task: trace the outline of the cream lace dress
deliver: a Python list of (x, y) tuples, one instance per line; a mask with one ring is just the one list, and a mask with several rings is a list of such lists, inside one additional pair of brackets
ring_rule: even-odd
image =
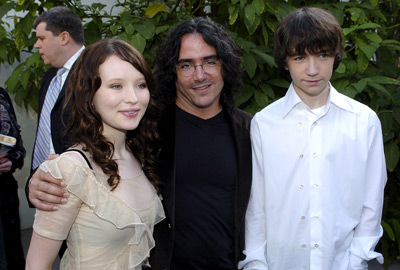
[(119, 185), (112, 193), (106, 181), (107, 177), (91, 159), (90, 162), (94, 170), (88, 168), (85, 161), (80, 162), (68, 152), (61, 155), (57, 159), (45, 162), (41, 165), (41, 169), (50, 173), (54, 178), (65, 179), (70, 196), (66, 205), (60, 205), (59, 210), (54, 212), (36, 211), (33, 228), (37, 234), (51, 239), (60, 240), (67, 239), (68, 248), (61, 261), (61, 269), (141, 269), (142, 264), (147, 264), (147, 259), (150, 251), (155, 245), (152, 234), (154, 225), (159, 222), (165, 217), (160, 199), (143, 172), (135, 177), (121, 180)]

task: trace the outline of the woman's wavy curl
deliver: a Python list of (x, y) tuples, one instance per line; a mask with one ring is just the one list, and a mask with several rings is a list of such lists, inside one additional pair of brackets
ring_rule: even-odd
[(113, 190), (118, 186), (120, 179), (117, 162), (112, 159), (114, 151), (114, 145), (103, 136), (103, 125), (102, 120), (95, 108), (92, 101), (95, 94), (101, 85), (101, 79), (99, 75), (99, 67), (112, 54), (133, 65), (138, 71), (144, 75), (151, 97), (148, 107), (144, 116), (136, 129), (127, 132), (127, 144), (136, 158), (141, 162), (143, 170), (149, 180), (155, 187), (158, 192), (160, 183), (155, 172), (156, 160), (159, 150), (158, 144), (159, 138), (156, 127), (159, 113), (153, 99), (154, 87), (154, 80), (151, 71), (142, 55), (133, 47), (129, 44), (123, 41), (114, 39), (104, 39), (87, 47), (82, 53), (78, 59), (70, 75), (69, 82), (69, 92), (66, 101), (69, 107), (68, 112), (70, 115), (65, 133), (69, 134), (70, 140), (68, 146), (82, 145), (84, 151), (88, 151), (96, 164), (100, 166), (105, 174), (109, 176), (108, 183)]

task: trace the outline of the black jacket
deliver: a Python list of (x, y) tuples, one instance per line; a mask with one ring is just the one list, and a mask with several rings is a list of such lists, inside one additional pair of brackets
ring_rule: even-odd
[[(167, 108), (159, 125), (159, 131), (163, 141), (162, 153), (160, 153), (158, 174), (163, 185), (161, 192), (163, 199), (163, 204), (166, 216), (166, 219), (155, 226), (154, 231), (154, 236), (156, 244), (155, 248), (152, 250), (150, 259), (151, 269), (156, 270), (169, 269), (174, 241), (174, 231), (175, 175), (175, 105)], [(234, 142), (236, 148), (238, 169), (238, 180), (236, 184), (234, 208), (234, 230), (235, 262), (237, 266), (238, 261), (243, 259), (242, 251), (244, 248), (244, 220), (250, 194), (252, 173), (251, 150), (250, 134), (249, 134), (251, 115), (235, 108), (231, 113), (225, 112), (228, 119), (233, 136)]]
[[(71, 71), (70, 71), (65, 81), (54, 106), (51, 113), (51, 133), (53, 146), (56, 154), (62, 154), (66, 149), (65, 145), (68, 140), (68, 136), (60, 137), (63, 131), (68, 120), (69, 113), (68, 112), (68, 106), (63, 115), (63, 108), (66, 96), (68, 89), (68, 81)], [(38, 115), (37, 126), (38, 128), (41, 113), (48, 88), (54, 76), (56, 76), (58, 69), (51, 67), (44, 75), (41, 86), (39, 92), (39, 102)], [(34, 171), (31, 170), (30, 175), (26, 183), (25, 192), (28, 199), (28, 203), (30, 207), (33, 207), (28, 198), (29, 189), (28, 187), (29, 181)], [(33, 157), (35, 146), (34, 144), (31, 161), (33, 162)], [(36, 143), (36, 136), (35, 141)], [(32, 163), (31, 166), (32, 169)]]
[(0, 269), (8, 269), (23, 270), (25, 265), (24, 254), (21, 241), (19, 210), (18, 186), (13, 174), (17, 168), (21, 169), (23, 165), (26, 152), (21, 138), (20, 129), (11, 100), (7, 92), (2, 88), (0, 88), (0, 106), (1, 124), (0, 133), (17, 139), (15, 146), (8, 151), (6, 157), (12, 162), (12, 166), (9, 172), (0, 174), (0, 261)]
[[(68, 113), (62, 114), (63, 107), (67, 92), (68, 86), (68, 78), (72, 71), (70, 71), (65, 81), (54, 106), (51, 113), (51, 130), (52, 140), (54, 148), (56, 154), (61, 154), (66, 150), (65, 143), (67, 138), (61, 138), (61, 134), (64, 129), (64, 123), (67, 123), (68, 117), (67, 119)], [(37, 125), (39, 124), (41, 112), (44, 102), (47, 91), (52, 79), (57, 73), (58, 69), (54, 68), (50, 68), (45, 74), (42, 83), (41, 87), (39, 91), (39, 99), (38, 118)]]

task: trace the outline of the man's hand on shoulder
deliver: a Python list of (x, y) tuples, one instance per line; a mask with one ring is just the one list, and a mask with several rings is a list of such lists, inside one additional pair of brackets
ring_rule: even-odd
[(66, 183), (62, 180), (56, 179), (52, 177), (50, 173), (47, 173), (38, 168), (31, 178), (29, 188), (29, 200), (37, 209), (45, 211), (54, 211), (58, 210), (58, 205), (67, 203), (67, 199), (69, 195), (65, 188)]

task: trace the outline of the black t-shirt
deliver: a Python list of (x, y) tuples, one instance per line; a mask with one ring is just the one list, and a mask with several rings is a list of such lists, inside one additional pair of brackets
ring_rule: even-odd
[(237, 164), (234, 144), (229, 126), (223, 112), (210, 119), (204, 120), (177, 108), (176, 121), (176, 186), (175, 209), (175, 239), (171, 265), (172, 270), (190, 270), (194, 269), (211, 270), (216, 269), (220, 270), (227, 269), (231, 270), (235, 268), (234, 261), (234, 197), (237, 174)]

